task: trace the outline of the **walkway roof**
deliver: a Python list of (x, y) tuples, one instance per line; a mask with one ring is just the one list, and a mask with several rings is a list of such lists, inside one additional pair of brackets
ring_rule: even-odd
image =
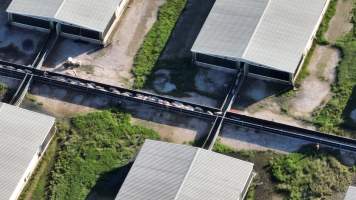
[(6, 104), (0, 102), (0, 178), (0, 200), (8, 200), (21, 180), (20, 180), (29, 166), (31, 161), (40, 147), (53, 126), (55, 121), (54, 117), (51, 117)]
[(202, 149), (184, 145), (172, 144), (158, 141), (146, 140), (116, 198), (118, 200), (146, 200), (148, 199), (161, 200), (173, 199), (178, 200), (214, 200), (218, 199), (231, 200), (235, 200), (240, 199), (240, 196), (249, 183), (249, 178), (253, 169), (254, 164)]
[(13, 0), (9, 6), (6, 12), (13, 13), (28, 16), (42, 18), (49, 20), (62, 22), (84, 28), (100, 32), (104, 32), (107, 26), (115, 12), (121, 1), (121, 0), (52, 0), (36, 0), (36, 2), (29, 0)]
[(324, 9), (327, 4), (327, 0), (216, 0), (216, 1), (191, 50), (193, 52), (222, 57), (249, 62), (285, 72), (294, 73), (298, 66), (302, 56), (310, 39), (316, 31), (318, 23), (321, 18)]

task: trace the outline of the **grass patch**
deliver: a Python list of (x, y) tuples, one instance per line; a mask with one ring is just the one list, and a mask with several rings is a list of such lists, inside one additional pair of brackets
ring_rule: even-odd
[(324, 16), (323, 20), (320, 25), (320, 26), (316, 35), (316, 42), (321, 45), (328, 45), (329, 43), (329, 41), (325, 38), (325, 34), (327, 31), (328, 30), (331, 19), (332, 19), (336, 12), (337, 0), (331, 0), (328, 8)]
[(152, 130), (139, 126), (131, 125), (130, 119), (129, 115), (112, 111), (101, 111), (75, 117), (70, 120), (70, 127), (63, 136), (61, 144), (51, 177), (49, 188), (49, 199), (63, 200), (78, 199), (83, 199), (87, 198), (92, 194), (99, 198), (111, 198), (116, 196), (118, 187), (118, 181), (122, 181), (119, 176), (121, 172), (120, 170), (128, 165), (146, 138), (157, 139), (159, 138), (158, 134)]
[(0, 84), (0, 98), (3, 97), (4, 97), (8, 90), (8, 88), (5, 84), (1, 83)]
[(45, 155), (35, 174), (28, 185), (21, 199), (25, 200), (30, 199), (42, 200), (47, 199), (65, 200), (93, 198), (100, 199), (113, 199), (116, 195), (130, 167), (131, 161), (146, 138), (155, 139), (159, 139), (158, 134), (151, 129), (147, 129), (141, 126), (136, 126), (131, 124), (129, 115), (113, 111), (101, 111), (79, 116), (72, 118), (66, 123), (59, 123), (57, 138), (52, 143)]
[(292, 153), (288, 155), (277, 157), (270, 161), (271, 173), (274, 179), (277, 183), (276, 188), (279, 191), (287, 193), (289, 199), (331, 199), (329, 200), (335, 199), (334, 195), (337, 193), (343, 193), (351, 183), (353, 174), (350, 169), (342, 164), (333, 156), (329, 154), (323, 153), (303, 152), (305, 153)]
[[(337, 42), (336, 46), (340, 49), (342, 55), (342, 59), (337, 69), (337, 78), (336, 82), (332, 87), (333, 96), (329, 102), (323, 107), (318, 110), (314, 113), (314, 123), (323, 131), (342, 135), (346, 133), (342, 130), (345, 116), (343, 116), (343, 112), (352, 94), (353, 87), (356, 85), (356, 31), (356, 9), (354, 9), (354, 14), (353, 19), (354, 25), (353, 32), (350, 33)], [(356, 2), (353, 6), (356, 8)]]
[(214, 147), (214, 151), (240, 159), (249, 161), (255, 163), (254, 170), (258, 173), (253, 184), (250, 188), (247, 198), (248, 200), (259, 199), (263, 200), (268, 199), (273, 199), (273, 197), (280, 197), (277, 199), (316, 199), (333, 200), (337, 197), (338, 193), (343, 193), (351, 183), (354, 174), (351, 169), (341, 164), (337, 158), (337, 154), (326, 149), (321, 149), (317, 151), (312, 147), (305, 147), (299, 153), (279, 154), (269, 151), (236, 151), (218, 142)]
[(183, 9), (184, 9), (187, 0), (168, 0), (165, 4), (160, 7), (157, 20), (151, 29), (146, 36), (142, 46), (135, 57), (134, 64), (133, 72), (135, 79), (134, 84), (134, 88), (140, 89), (143, 88), (146, 82), (147, 78), (151, 73), (161, 53), (164, 49), (167, 42)]

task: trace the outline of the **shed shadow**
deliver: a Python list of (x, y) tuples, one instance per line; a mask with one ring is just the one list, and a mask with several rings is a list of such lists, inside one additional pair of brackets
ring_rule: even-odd
[(86, 200), (114, 200), (118, 193), (125, 180), (125, 179), (129, 172), (133, 164), (132, 162), (129, 163), (123, 166), (117, 168), (113, 170), (100, 175), (100, 176), (94, 187), (92, 188), (90, 192), (86, 198)]
[(344, 120), (343, 126), (348, 129), (351, 129), (352, 131), (356, 131), (356, 86), (354, 86), (352, 93), (345, 108), (342, 113)]
[(293, 89), (291, 85), (271, 81), (263, 80), (251, 77), (247, 77), (244, 83), (243, 84), (238, 96), (238, 97), (233, 105), (232, 109), (243, 110), (244, 110), (250, 106), (263, 100), (269, 97), (276, 96), (280, 95)]

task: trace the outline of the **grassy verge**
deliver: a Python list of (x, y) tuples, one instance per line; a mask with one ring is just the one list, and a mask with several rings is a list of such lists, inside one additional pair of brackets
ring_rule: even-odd
[(61, 123), (59, 127), (59, 133), (56, 140), (50, 146), (30, 183), (27, 187), (21, 199), (32, 199), (41, 200), (48, 199), (65, 200), (93, 198), (98, 199), (113, 199), (116, 195), (130, 167), (130, 162), (146, 138), (159, 139), (158, 134), (152, 130), (140, 126), (136, 126), (131, 124), (129, 115), (113, 111), (101, 111), (71, 118), (67, 124)]
[(337, 0), (331, 0), (328, 8), (326, 12), (316, 35), (316, 42), (321, 45), (325, 45), (329, 44), (328, 40), (325, 38), (325, 34), (327, 31), (329, 27), (329, 24), (332, 18), (335, 14), (336, 12)]
[(134, 66), (133, 73), (135, 77), (134, 86), (136, 88), (141, 88), (144, 86), (148, 76), (150, 75), (153, 69), (171, 34), (180, 15), (186, 4), (186, 0), (167, 0), (167, 2), (163, 5), (161, 7), (158, 14), (158, 18), (151, 29), (146, 36), (143, 44), (137, 54), (134, 61)]
[(4, 84), (0, 83), (0, 98), (4, 97), (8, 90), (7, 86)]
[(218, 142), (214, 148), (214, 151), (240, 159), (249, 161), (255, 164), (254, 168), (257, 173), (254, 183), (249, 190), (247, 200), (257, 200), (274, 199), (317, 199), (334, 200), (339, 193), (344, 193), (351, 182), (351, 180), (354, 175), (351, 169), (341, 164), (336, 158), (335, 153), (321, 148), (317, 153), (311, 147), (307, 147), (298, 153), (292, 153), (287, 155), (274, 153), (270, 151), (236, 151)]
[[(336, 46), (339, 48), (342, 54), (342, 60), (337, 69), (337, 79), (336, 83), (332, 87), (333, 95), (330, 101), (323, 107), (314, 113), (314, 123), (319, 126), (322, 131), (335, 133), (338, 134), (343, 134), (343, 130), (339, 129), (343, 127), (346, 116), (343, 115), (345, 109), (348, 102), (351, 97), (353, 89), (356, 85), (356, 22), (356, 9), (354, 9), (354, 20), (353, 18), (354, 26), (353, 31), (337, 42)], [(356, 2), (355, 5), (356, 8)]]

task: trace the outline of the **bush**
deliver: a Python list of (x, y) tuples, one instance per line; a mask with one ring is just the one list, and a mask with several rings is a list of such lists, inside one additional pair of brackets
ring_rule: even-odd
[(144, 41), (140, 49), (135, 57), (133, 73), (135, 78), (134, 84), (134, 88), (143, 88), (146, 82), (148, 74), (150, 75), (161, 53), (164, 49), (179, 17), (186, 4), (186, 0), (168, 0), (160, 9), (158, 14), (158, 18), (151, 29), (146, 36)]
[[(107, 179), (106, 175), (116, 171), (129, 163), (146, 138), (159, 139), (158, 134), (152, 130), (139, 126), (131, 125), (129, 115), (116, 112), (102, 111), (76, 117), (71, 120), (71, 128), (67, 130), (65, 134), (61, 134), (61, 146), (57, 156), (51, 178), (49, 189), (49, 199), (64, 200), (81, 199), (85, 199), (95, 187), (99, 183), (103, 182), (104, 185), (113, 182), (117, 177), (110, 177)], [(108, 192), (104, 195), (115, 195), (117, 188), (113, 187), (102, 187), (106, 191), (98, 191), (103, 193)]]
[(317, 155), (307, 155), (299, 153), (293, 153), (291, 154), (275, 158), (270, 162), (272, 175), (278, 184), (276, 187), (279, 191), (287, 192), (289, 199), (297, 200), (302, 199), (332, 199), (335, 192), (344, 192), (351, 182), (352, 174), (347, 167), (343, 165), (335, 158), (329, 155), (325, 155), (321, 154)]

